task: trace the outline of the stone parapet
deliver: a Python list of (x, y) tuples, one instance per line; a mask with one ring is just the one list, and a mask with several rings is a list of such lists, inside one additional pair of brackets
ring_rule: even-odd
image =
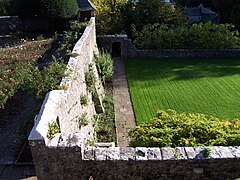
[[(236, 159), (240, 159), (240, 146), (214, 146), (212, 147), (180, 147), (174, 148), (166, 147), (156, 148), (138, 147), (134, 148), (130, 147), (114, 147), (106, 148), (92, 147), (88, 147), (83, 150), (83, 160), (108, 161), (108, 160), (129, 161), (154, 161), (177, 160), (196, 160), (203, 159), (201, 160), (208, 159), (222, 159), (224, 162), (224, 159), (230, 159), (234, 158)], [(210, 155), (204, 158), (204, 149), (208, 149)]]

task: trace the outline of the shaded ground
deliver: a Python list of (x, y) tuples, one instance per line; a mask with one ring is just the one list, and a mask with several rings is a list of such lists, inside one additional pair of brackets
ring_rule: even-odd
[(5, 109), (0, 111), (0, 145), (1, 143), (0, 150), (0, 179), (23, 179), (29, 177), (33, 178), (35, 174), (34, 166), (18, 166), (14, 165), (18, 154), (22, 146), (22, 142), (18, 140), (17, 130), (31, 117), (31, 115), (35, 113), (35, 107), (37, 107), (37, 103), (33, 97), (20, 92), (9, 102)]

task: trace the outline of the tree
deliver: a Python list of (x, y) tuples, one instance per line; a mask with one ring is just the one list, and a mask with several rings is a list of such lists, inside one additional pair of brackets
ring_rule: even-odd
[(72, 17), (76, 15), (78, 10), (78, 5), (76, 0), (41, 0), (41, 6), (42, 10), (41, 15), (45, 17), (45, 18), (58, 19), (67, 19)]
[(126, 33), (132, 37), (132, 30), (133, 26), (136, 30), (140, 31), (145, 25), (157, 23), (164, 24), (172, 27), (182, 25), (186, 25), (187, 21), (186, 17), (181, 13), (181, 9), (173, 7), (174, 6), (169, 5), (161, 0), (140, 0), (136, 2), (133, 0), (127, 3), (125, 7), (124, 13), (125, 27)]
[(24, 18), (32, 18), (38, 16), (40, 13), (41, 5), (41, 1), (39, 0), (19, 0), (17, 1), (17, 5), (18, 13), (19, 17)]
[(18, 0), (18, 5), (19, 13), (18, 13), (20, 17), (29, 18), (36, 17), (48, 19), (55, 19), (53, 20), (60, 19), (65, 19), (70, 18), (76, 15), (78, 10), (78, 5), (76, 0)]
[(127, 1), (128, 0), (93, 0), (93, 2), (96, 6), (96, 10), (95, 14), (96, 16), (96, 25), (97, 33), (100, 34), (117, 34), (122, 32), (124, 28), (124, 21), (121, 12), (122, 7), (124, 6)]
[(0, 0), (0, 16), (11, 15), (15, 15), (16, 13), (15, 1), (13, 0)]

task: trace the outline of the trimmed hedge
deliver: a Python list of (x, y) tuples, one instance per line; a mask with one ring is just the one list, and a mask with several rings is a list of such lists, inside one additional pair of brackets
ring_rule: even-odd
[(198, 146), (212, 146), (210, 145), (219, 146), (240, 146), (240, 120), (238, 119), (232, 121), (226, 120), (220, 120), (214, 117), (209, 117), (202, 114), (196, 114), (178, 113), (173, 110), (169, 110), (165, 111), (159, 110), (157, 113), (156, 117), (149, 122), (135, 127), (129, 132), (130, 140), (130, 146), (137, 147), (167, 147)]

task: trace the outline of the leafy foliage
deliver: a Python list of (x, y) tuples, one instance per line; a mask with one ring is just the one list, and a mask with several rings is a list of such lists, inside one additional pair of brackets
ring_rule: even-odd
[(16, 14), (16, 4), (14, 0), (0, 0), (0, 16), (12, 15)]
[(67, 19), (65, 18), (70, 18), (76, 15), (78, 10), (78, 5), (76, 0), (41, 0), (42, 7), (43, 13), (44, 16), (48, 18), (54, 18), (52, 19), (58, 18), (62, 18)]
[[(41, 71), (36, 67), (38, 66), (32, 66), (32, 67), (28, 69), (32, 71), (27, 74), (26, 73), (25, 79), (26, 89), (31, 92), (33, 92), (37, 95), (36, 96), (40, 98), (44, 96), (46, 92), (57, 88), (58, 86), (58, 84), (63, 77), (66, 70), (66, 65), (61, 58), (59, 59), (54, 59), (48, 67), (43, 67), (45, 68)], [(20, 76), (24, 73), (25, 69), (21, 70), (23, 71), (18, 71), (19, 76)]]
[(92, 1), (96, 6), (96, 12), (95, 10), (96, 18), (96, 25), (97, 33), (100, 34), (113, 34), (122, 33), (122, 32), (124, 28), (124, 21), (123, 17), (121, 13), (121, 9), (122, 9), (126, 2), (126, 0), (94, 0)]
[(164, 2), (159, 0), (141, 0), (137, 1), (131, 0), (126, 5), (124, 9), (123, 14), (125, 21), (125, 29), (128, 35), (131, 37), (133, 36), (133, 30), (136, 29), (140, 32), (144, 26), (157, 23), (166, 25), (169, 27), (175, 27), (181, 25), (181, 26), (187, 24), (187, 20), (185, 16), (181, 13), (181, 10), (176, 7), (171, 6)]
[(18, 14), (21, 18), (32, 18), (38, 16), (36, 15), (40, 15), (40, 11), (42, 6), (41, 4), (41, 0), (17, 0), (17, 4)]
[(113, 61), (110, 55), (110, 54), (107, 53), (103, 51), (100, 51), (99, 56), (95, 55), (95, 61), (98, 72), (98, 73), (100, 76), (102, 81), (105, 82), (106, 79), (112, 77), (113, 73)]
[(217, 118), (213, 117), (208, 117), (202, 114), (189, 114), (183, 113), (179, 114), (172, 110), (165, 111), (159, 110), (157, 113), (156, 117), (149, 122), (141, 125), (137, 126), (131, 130), (129, 134), (131, 139), (130, 145), (136, 147), (161, 147), (168, 146), (172, 147), (193, 146), (203, 145), (207, 146), (212, 145), (217, 145), (236, 146), (240, 145), (240, 134), (239, 130), (240, 126), (240, 120), (238, 119), (232, 121), (224, 120), (222, 121)]
[(82, 126), (87, 126), (89, 122), (88, 123), (87, 113), (84, 113), (80, 116), (79, 116), (78, 120), (79, 128)]
[(88, 97), (85, 95), (81, 95), (80, 97), (80, 101), (81, 105), (87, 106), (88, 104)]
[(175, 28), (169, 28), (165, 25), (158, 24), (148, 25), (144, 26), (143, 31), (135, 33), (135, 38), (134, 43), (138, 45), (140, 48), (147, 49), (227, 49), (238, 48), (240, 44), (239, 37), (239, 32), (230, 30), (234, 27), (228, 24), (223, 24), (217, 25), (210, 22), (204, 23), (194, 24), (190, 26), (183, 26), (185, 27), (180, 26)]
[(71, 54), (71, 53), (73, 46), (76, 42), (81, 36), (84, 30), (87, 25), (87, 22), (70, 21), (70, 30), (66, 31), (64, 31), (63, 36), (63, 42), (62, 40), (60, 50), (67, 54)]
[(95, 89), (96, 78), (93, 70), (92, 64), (90, 64), (89, 67), (88, 71), (85, 72), (85, 80), (87, 87), (87, 89), (91, 92), (93, 92)]
[(104, 113), (95, 115), (95, 123), (94, 128), (96, 133), (96, 137), (98, 142), (116, 142), (115, 123), (115, 118), (113, 102), (113, 97), (109, 96), (106, 96), (103, 101), (103, 105), (105, 109)]
[(60, 128), (57, 123), (56, 121), (51, 121), (53, 122), (48, 123), (48, 127), (47, 138), (51, 139), (54, 138), (55, 134), (60, 132)]
[(37, 59), (49, 49), (52, 42), (51, 38), (50, 40), (40, 41), (24, 42), (24, 43), (14, 47), (1, 49), (0, 52), (0, 106), (3, 106), (9, 98), (10, 98), (14, 95), (17, 90), (22, 89), (28, 86), (25, 81), (27, 77), (31, 77), (33, 72), (34, 72), (34, 67), (32, 66), (36, 64)]

